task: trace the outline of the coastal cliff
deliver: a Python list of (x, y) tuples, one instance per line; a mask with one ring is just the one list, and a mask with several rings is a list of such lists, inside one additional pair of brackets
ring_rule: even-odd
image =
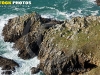
[[(64, 75), (68, 74), (75, 75), (87, 73), (87, 75), (89, 71), (89, 75), (98, 75), (100, 68), (99, 70), (100, 62), (100, 48), (99, 50), (100, 42), (100, 35), (99, 37), (100, 29), (100, 17), (94, 16), (90, 16), (86, 17), (80, 17), (72, 18), (72, 20), (68, 21), (66, 21), (62, 24), (57, 25), (51, 28), (47, 31), (45, 35), (42, 43), (41, 44), (41, 45), (38, 57), (39, 57), (40, 61), (40, 68), (44, 71), (46, 75)], [(98, 70), (94, 70), (97, 69), (98, 67)]]
[(4, 41), (7, 42), (15, 42), (14, 48), (16, 48), (20, 51), (19, 52), (18, 56), (24, 59), (28, 59), (33, 57), (37, 55), (39, 50), (39, 46), (41, 43), (43, 39), (43, 35), (45, 34), (43, 34), (45, 31), (47, 29), (58, 23), (59, 24), (60, 24), (64, 21), (58, 21), (49, 19), (41, 18), (41, 16), (40, 15), (36, 13), (32, 13), (32, 14), (25, 15), (20, 17), (20, 16), (9, 20), (7, 25), (4, 27), (2, 35), (4, 36)]
[(30, 69), (35, 71), (37, 71), (32, 73), (34, 73), (39, 72), (36, 70), (41, 70), (43, 71), (45, 75), (68, 75), (66, 74), (73, 75), (85, 75), (83, 74), (93, 75), (100, 74), (99, 72), (100, 68), (100, 26), (100, 16), (96, 16), (78, 17), (73, 18), (70, 20), (60, 21), (44, 18), (42, 18), (39, 14), (35, 13), (33, 13), (26, 15), (17, 17), (12, 19), (9, 19), (8, 24), (3, 28), (3, 32), (2, 34), (4, 37), (4, 41), (7, 42), (13, 42), (15, 43), (13, 47), (19, 50), (18, 56), (22, 58), (23, 59), (29, 59), (35, 57), (33, 56), (38, 56), (39, 61), (40, 59), (40, 65), (39, 63), (38, 69), (34, 68)]

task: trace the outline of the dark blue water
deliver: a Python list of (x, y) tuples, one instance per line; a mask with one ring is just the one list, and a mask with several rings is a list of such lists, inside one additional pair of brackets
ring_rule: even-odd
[[(96, 5), (97, 4), (93, 1), (95, 0), (29, 0), (33, 3), (30, 5), (0, 5), (0, 55), (4, 57), (8, 57), (7, 58), (15, 60), (16, 62), (20, 64), (20, 68), (16, 68), (16, 72), (12, 74), (15, 75), (30, 75), (31, 71), (30, 73), (30, 68), (34, 66), (37, 66), (38, 63), (39, 65), (39, 61), (36, 56), (35, 58), (29, 60), (25, 60), (21, 59), (17, 56), (18, 52), (12, 48), (13, 44), (14, 43), (8, 43), (4, 42), (3, 37), (1, 34), (2, 32), (3, 26), (4, 28), (5, 23), (7, 23), (8, 19), (15, 17), (19, 15), (23, 15), (25, 14), (34, 12), (34, 11), (40, 14), (41, 14), (42, 17), (54, 18), (55, 19), (62, 20), (69, 19), (73, 17), (80, 16), (96, 15), (100, 15), (100, 7)], [(41, 75), (43, 74), (39, 74), (42, 72), (39, 73), (35, 75)], [(1, 69), (0, 71), (1, 73)]]

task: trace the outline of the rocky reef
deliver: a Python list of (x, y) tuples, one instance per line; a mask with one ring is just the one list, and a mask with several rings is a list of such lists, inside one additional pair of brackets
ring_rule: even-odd
[(19, 67), (19, 65), (14, 61), (10, 59), (5, 58), (0, 56), (0, 68), (1, 66), (3, 71), (2, 72), (3, 75), (5, 74), (8, 75), (13, 74), (11, 73), (15, 71), (15, 67)]
[(55, 20), (51, 19), (43, 18), (38, 14), (36, 13), (32, 13), (27, 15), (17, 17), (9, 20), (7, 25), (3, 28), (3, 32), (2, 34), (4, 37), (5, 42), (14, 42), (14, 49), (15, 47), (18, 51), (19, 50), (18, 56), (22, 58), (23, 59), (28, 59), (32, 58), (37, 55), (39, 60), (40, 60), (40, 64), (39, 64), (38, 68), (33, 67), (31, 70), (32, 70), (32, 73), (36, 73), (40, 71), (38, 70), (42, 70), (43, 71), (45, 75), (82, 75), (86, 74), (91, 75), (98, 75), (100, 71), (100, 29), (100, 16), (93, 16), (79, 17), (75, 17), (70, 20), (60, 21)]

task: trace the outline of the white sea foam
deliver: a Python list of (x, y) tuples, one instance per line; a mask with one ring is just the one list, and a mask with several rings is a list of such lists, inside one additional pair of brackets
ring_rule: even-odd
[(2, 68), (0, 66), (0, 73), (2, 73)]
[(41, 14), (41, 17), (46, 18), (54, 18), (54, 16), (50, 14), (46, 13), (47, 14)]
[(97, 11), (91, 11), (91, 15), (96, 15), (100, 12), (97, 12), (100, 10), (95, 10)]
[[(52, 11), (44, 14), (44, 12), (42, 13), (41, 14), (42, 17), (47, 18), (51, 18), (59, 20), (62, 20), (69, 19), (77, 13), (74, 12), (70, 13), (57, 10), (58, 9), (54, 9), (54, 11), (52, 12)], [(53, 13), (54, 12), (55, 10), (55, 13)]]
[(87, 0), (88, 2), (95, 3), (96, 0)]
[[(4, 49), (5, 52), (2, 54), (1, 55), (2, 57), (6, 57), (7, 58), (12, 59), (19, 64), (20, 67), (18, 68), (16, 68), (16, 72), (15, 72), (11, 75), (31, 75), (31, 70), (29, 70), (33, 67), (37, 67), (37, 65), (41, 62), (36, 58), (38, 57), (31, 58), (33, 59), (25, 60), (24, 60), (17, 56), (18, 52), (19, 51), (15, 50), (12, 48), (13, 44), (14, 43), (4, 42), (3, 37), (1, 34), (2, 34), (2, 32), (3, 28), (8, 21), (8, 19), (18, 16), (16, 15), (2, 15), (4, 16), (0, 16), (0, 42), (1, 40), (0, 44), (1, 42), (0, 46), (1, 45), (4, 47), (1, 49), (0, 50), (1, 53)], [(41, 73), (38, 73), (34, 75), (38, 75)], [(0, 74), (2, 70), (1, 69), (0, 67)]]
[(44, 9), (46, 7), (44, 6), (42, 7), (34, 7), (32, 8), (39, 9)]
[(64, 12), (58, 11), (54, 14), (50, 13), (44, 13), (46, 14), (42, 13), (41, 15), (42, 17), (47, 18), (51, 18), (59, 20), (71, 19), (72, 17), (83, 16), (81, 14), (81, 10), (78, 10), (78, 12), (74, 12), (68, 13), (70, 12)]

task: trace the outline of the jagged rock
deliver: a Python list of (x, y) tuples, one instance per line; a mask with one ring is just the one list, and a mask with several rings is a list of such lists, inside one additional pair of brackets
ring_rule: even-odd
[[(67, 75), (67, 74), (81, 75), (87, 73), (90, 75), (93, 73), (89, 74), (94, 69), (98, 69), (96, 68), (100, 67), (100, 47), (99, 49), (100, 43), (100, 24), (100, 17), (94, 16), (89, 16), (85, 17), (78, 17), (71, 19), (73, 20), (68, 21), (63, 24), (61, 24), (51, 28), (47, 31), (45, 33), (43, 41), (41, 44), (41, 45), (38, 57), (40, 60), (40, 69), (47, 75)], [(95, 70), (97, 72), (93, 75), (95, 75), (96, 73), (99, 74), (99, 72)], [(65, 37), (61, 37), (61, 34), (65, 35), (63, 36)]]
[[(20, 51), (19, 52), (18, 56), (24, 59), (28, 59), (33, 57), (37, 54), (39, 59), (40, 59), (40, 64), (39, 69), (40, 69), (47, 75), (64, 75), (68, 74), (73, 75), (81, 75), (85, 73), (90, 74), (90, 75), (94, 72), (95, 72), (93, 75), (99, 74), (100, 66), (100, 25), (100, 16), (96, 16), (78, 17), (72, 18), (72, 20), (63, 22), (64, 21), (58, 21), (44, 18), (40, 18), (42, 17), (36, 13), (34, 13), (20, 17), (14, 18), (9, 20), (8, 24), (4, 27), (3, 32), (4, 40), (10, 42), (15, 42), (14, 48), (16, 48)], [(37, 72), (37, 68), (33, 68), (33, 71)], [(7, 69), (11, 68), (8, 66), (3, 66), (6, 67), (7, 67)], [(8, 73), (10, 73), (9, 71)]]
[(1, 66), (3, 71), (2, 74), (8, 74), (8, 75), (12, 73), (12, 71), (15, 71), (15, 67), (19, 67), (19, 65), (14, 61), (10, 59), (4, 58), (0, 56), (0, 68)]
[(5, 25), (4, 29), (3, 27), (3, 31), (2, 35), (4, 36), (4, 41), (7, 42), (15, 42), (14, 48), (16, 48), (20, 51), (19, 52), (18, 56), (24, 59), (28, 59), (33, 57), (38, 54), (39, 49), (39, 45), (41, 44), (43, 37), (44, 33), (46, 30), (47, 29), (51, 27), (56, 24), (60, 24), (64, 22), (62, 21), (58, 21), (50, 19), (44, 18), (42, 18), (39, 14), (35, 13), (33, 13), (26, 15), (17, 17), (9, 20), (7, 25)]
[(34, 74), (38, 73), (40, 70), (39, 68), (33, 67), (31, 69), (31, 73)]
[(11, 19), (9, 19), (8, 24), (4, 26), (6, 27), (3, 28), (3, 33), (2, 33), (4, 37), (4, 40), (7, 42), (15, 42), (16, 41), (24, 35), (31, 31), (36, 30), (38, 29), (36, 29), (39, 23), (39, 20), (38, 20), (40, 17), (41, 16), (36, 13), (31, 13), (33, 14), (29, 14), (27, 15), (21, 16)]
[(37, 55), (39, 49), (39, 45), (41, 41), (42, 37), (38, 37), (42, 34), (41, 33), (40, 29), (41, 31), (40, 26), (41, 24), (40, 19), (40, 15), (36, 14), (35, 13), (35, 17), (34, 15), (29, 18), (29, 19), (33, 19), (31, 20), (30, 20), (26, 26), (23, 31), (23, 36), (16, 41), (14, 47), (18, 49), (19, 51), (19, 52), (18, 56), (24, 59), (28, 59), (35, 56), (36, 55)]
[[(45, 24), (46, 24), (45, 27), (49, 27), (47, 28), (51, 27), (56, 24), (60, 24), (64, 22), (62, 21), (58, 21), (50, 19), (45, 18), (41, 18), (41, 16), (39, 14), (35, 13), (30, 13), (32, 14), (23, 15), (25, 16), (20, 16), (15, 18), (9, 19), (8, 23), (7, 23), (3, 29), (3, 31), (2, 35), (4, 36), (4, 40), (7, 42), (14, 42), (20, 38), (24, 35), (25, 35), (30, 32), (32, 31), (36, 31), (39, 29), (36, 29), (40, 27), (40, 25)], [(51, 26), (48, 25), (49, 23), (50, 25)]]
[[(36, 41), (38, 41), (38, 37), (35, 36), (35, 32), (33, 32), (35, 31), (31, 32), (19, 39), (18, 40), (17, 42), (16, 40), (14, 47), (18, 49), (19, 51), (19, 52), (18, 56), (24, 59), (28, 59), (33, 57), (37, 55), (38, 54), (39, 46), (38, 42)], [(42, 36), (40, 36), (39, 44), (41, 41)]]
[(95, 2), (96, 2), (99, 7), (100, 5), (100, 0), (96, 0)]

